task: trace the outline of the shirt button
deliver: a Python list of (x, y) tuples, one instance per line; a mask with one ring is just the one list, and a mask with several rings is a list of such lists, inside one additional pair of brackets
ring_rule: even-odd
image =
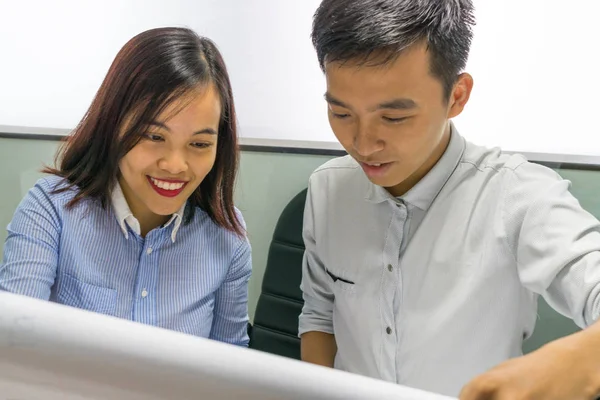
[(387, 267), (390, 272), (394, 271), (393, 270), (393, 266), (390, 264), (389, 263)]
[(151, 247), (149, 247), (146, 252), (147, 252), (147, 253), (149, 256), (152, 252), (153, 251)]
[(148, 293), (146, 289), (144, 289), (141, 294), (142, 298), (143, 298), (147, 297)]
[(392, 333), (392, 329), (389, 327), (387, 327), (386, 330), (386, 332), (388, 335)]

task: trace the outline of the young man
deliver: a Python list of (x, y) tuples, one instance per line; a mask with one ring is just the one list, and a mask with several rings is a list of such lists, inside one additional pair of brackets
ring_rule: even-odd
[[(569, 183), (548, 168), (466, 142), (450, 121), (465, 108), (474, 82), (464, 70), (472, 37), (473, 11), (471, 0), (324, 0), (315, 15), (312, 37), (327, 83), (326, 97), (331, 128), (349, 155), (326, 163), (311, 175), (305, 214), (304, 238), (306, 247), (302, 287), (305, 303), (300, 322), (303, 360), (464, 399), (588, 399), (600, 393), (600, 324), (522, 357), (522, 340), (532, 334), (536, 320), (537, 299), (540, 294), (559, 312), (570, 317), (581, 327), (592, 326), (600, 314), (600, 225), (569, 192)], [(500, 112), (498, 118), (511, 117)]]

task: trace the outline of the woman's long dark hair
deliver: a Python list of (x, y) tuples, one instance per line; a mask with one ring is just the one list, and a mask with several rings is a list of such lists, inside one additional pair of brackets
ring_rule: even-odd
[(214, 84), (220, 94), (221, 110), (215, 163), (212, 169), (189, 199), (186, 211), (186, 223), (191, 221), (195, 207), (203, 209), (216, 224), (241, 235), (245, 232), (234, 210), (233, 193), (239, 157), (236, 116), (229, 76), (222, 56), (212, 41), (184, 28), (159, 28), (146, 31), (132, 38), (118, 53), (86, 114), (69, 137), (57, 155), (56, 168), (46, 168), (44, 172), (62, 176), (71, 184), (63, 191), (74, 187), (77, 192), (69, 206), (73, 206), (85, 198), (97, 199), (105, 209), (110, 205), (111, 191), (119, 173), (119, 161), (138, 143), (149, 124), (171, 103), (198, 88)]

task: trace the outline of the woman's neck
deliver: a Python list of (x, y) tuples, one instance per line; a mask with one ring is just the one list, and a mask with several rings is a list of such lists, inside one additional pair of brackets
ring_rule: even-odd
[(132, 208), (132, 212), (134, 216), (138, 221), (140, 225), (140, 236), (145, 237), (150, 231), (163, 225), (172, 217), (170, 216), (164, 216), (155, 214), (148, 211), (147, 213), (140, 212), (136, 213)]
[(138, 222), (140, 227), (140, 234), (143, 238), (152, 230), (165, 224), (171, 217), (170, 215), (159, 215), (154, 213), (140, 200), (126, 183), (121, 179), (118, 180), (125, 199), (131, 212)]

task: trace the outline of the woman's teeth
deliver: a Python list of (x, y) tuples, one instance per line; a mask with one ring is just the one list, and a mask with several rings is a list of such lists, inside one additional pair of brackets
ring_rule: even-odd
[(177, 190), (182, 188), (184, 184), (185, 183), (175, 183), (163, 181), (153, 178), (151, 178), (153, 184), (160, 188), (164, 190)]

